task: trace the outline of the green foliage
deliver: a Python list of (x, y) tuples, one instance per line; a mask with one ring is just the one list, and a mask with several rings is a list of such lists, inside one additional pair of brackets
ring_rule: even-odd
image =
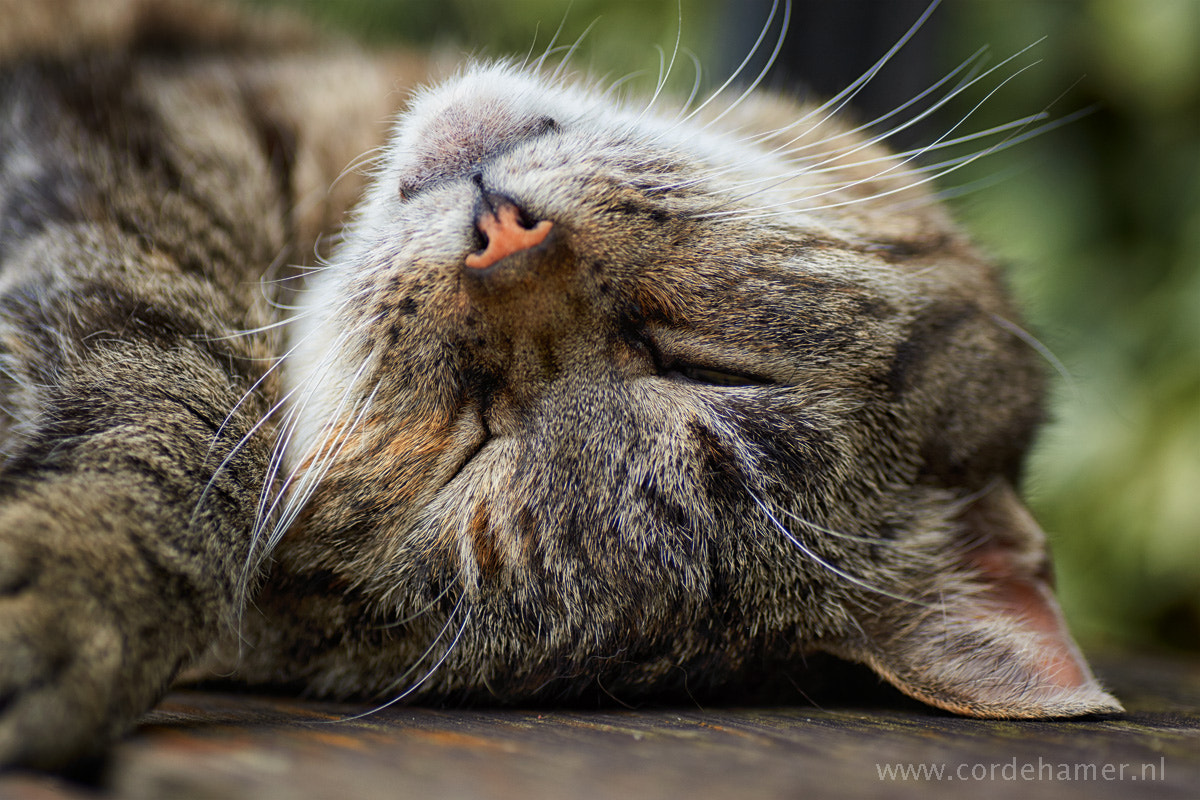
[(1023, 115), (1072, 86), (1057, 109), (1092, 109), (1085, 117), (989, 160), (987, 169), (1017, 168), (1017, 175), (972, 197), (961, 210), (979, 236), (1012, 264), (1012, 279), (1044, 341), (1067, 365), (1073, 379), (1058, 391), (1054, 419), (1030, 467), (1029, 488), (1036, 511), (1055, 541), (1063, 602), (1084, 639), (1200, 647), (1200, 47), (1200, 5), (1192, 0), (1042, 2), (1036, 1), (950, 3), (953, 36), (972, 43), (989, 41), (1004, 53), (1046, 35), (1025, 91), (997, 95), (994, 111), (1012, 117)]
[[(541, 55), (553, 40), (560, 54), (578, 42), (580, 47), (570, 63), (581, 72), (618, 78), (633, 72), (646, 72), (652, 79), (658, 75), (659, 59), (655, 46), (669, 59), (679, 38), (681, 48), (698, 51), (710, 33), (712, 0), (508, 0), (502, 3), (485, 0), (247, 0), (255, 4), (291, 7), (373, 43), (402, 42), (421, 47), (442, 47), (481, 57)], [(690, 60), (680, 53), (680, 63), (687, 61), (687, 86), (694, 80)]]

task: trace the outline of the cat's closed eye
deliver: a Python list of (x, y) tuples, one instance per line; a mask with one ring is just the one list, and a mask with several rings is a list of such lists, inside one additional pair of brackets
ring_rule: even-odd
[(667, 373), (670, 376), (676, 376), (695, 382), (714, 386), (727, 387), (736, 387), (770, 385), (775, 382), (763, 377), (709, 367), (691, 363), (679, 362), (670, 366)]
[(688, 381), (709, 386), (722, 387), (739, 387), (773, 385), (778, 381), (761, 374), (732, 366), (736, 356), (736, 348), (706, 346), (693, 344), (683, 352), (674, 352), (670, 349), (664, 349), (664, 338), (675, 342), (686, 341), (687, 337), (674, 330), (669, 335), (661, 330), (650, 330), (644, 325), (623, 320), (621, 326), (624, 340), (632, 347), (647, 354), (659, 375), (671, 379)]

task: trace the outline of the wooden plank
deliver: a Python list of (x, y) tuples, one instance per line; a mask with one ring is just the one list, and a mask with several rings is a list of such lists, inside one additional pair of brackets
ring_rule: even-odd
[[(687, 708), (594, 711), (507, 709), (463, 710), (393, 707), (350, 720), (368, 707), (226, 692), (176, 691), (148, 716), (138, 732), (117, 746), (92, 787), (25, 772), (0, 777), (0, 797), (21, 800), (71, 800), (82, 797), (131, 798), (295, 798), (370, 797), (621, 798), (798, 797), (820, 792), (874, 796), (971, 797), (1200, 797), (1200, 662), (1125, 657), (1101, 662), (1101, 671), (1130, 710), (1123, 716), (1095, 720), (998, 722), (960, 719), (902, 701), (863, 706)], [(943, 768), (942, 779), (880, 777), (891, 766)]]

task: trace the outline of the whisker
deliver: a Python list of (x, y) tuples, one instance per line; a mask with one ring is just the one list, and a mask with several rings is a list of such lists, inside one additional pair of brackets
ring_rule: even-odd
[(894, 543), (879, 537), (858, 536), (838, 531), (812, 522), (782, 507), (780, 511), (785, 515), (811, 530), (837, 538), (866, 544), (890, 546)]
[[(385, 703), (369, 710), (337, 721), (335, 722), (348, 722), (364, 718), (383, 710), (403, 700), (418, 690), (437, 671), (453, 652), (469, 624), (471, 617), (471, 609), (467, 608), (464, 619), (455, 636), (441, 656), (430, 668), (420, 680), (401, 693)], [(432, 653), (433, 649), (447, 630), (465, 597), (465, 594), (448, 617), (446, 623), (425, 652), (395, 683), (399, 683)]]
[(781, 24), (781, 32), (766, 63), (757, 76), (739, 96), (715, 117), (706, 121), (706, 126), (714, 124), (742, 104), (747, 97), (751, 95), (765, 78), (767, 74), (777, 59), (781, 51), (788, 32), (790, 21), (792, 6), (791, 0), (787, 0), (784, 5), (783, 18)]
[(590, 33), (598, 22), (600, 18), (596, 18), (590, 23), (570, 47), (559, 64), (549, 78), (550, 82), (557, 82), (561, 80), (562, 75), (566, 69), (571, 59), (578, 50), (584, 40)]
[[(881, 163), (903, 165), (929, 153), (954, 147), (1011, 130), (1025, 127), (1045, 117), (1043, 112), (952, 139), (897, 153), (891, 153), (847, 163), (834, 163), (838, 158), (821, 163), (826, 166), (814, 167), (803, 167), (782, 176), (773, 176), (749, 180), (733, 186), (738, 189), (768, 181), (775, 181), (755, 192), (747, 193), (728, 202), (747, 199), (801, 177), (839, 173)], [(810, 185), (804, 187), (810, 192), (803, 197), (785, 201), (789, 203), (807, 200), (840, 190), (851, 188), (856, 184), (843, 181), (833, 183)], [(967, 154), (925, 166), (925, 171), (933, 171), (957, 164), (972, 158), (974, 154)], [(868, 181), (881, 177), (891, 170), (883, 170), (863, 180)], [(830, 190), (826, 192), (812, 193), (824, 189)]]
[[(874, 161), (891, 161), (889, 168), (838, 187), (842, 190), (876, 180), (903, 167), (926, 153), (942, 146), (951, 134), (963, 125), (998, 91), (1025, 71), (1035, 66), (1037, 62), (1018, 69), (994, 87), (963, 116), (942, 135), (929, 144), (896, 156), (892, 159), (881, 158)], [(847, 151), (837, 152), (813, 165), (807, 166), (781, 178), (763, 178), (759, 181), (773, 181), (760, 191), (778, 187), (802, 175), (807, 174), (840, 160), (853, 153), (874, 145), (935, 111), (955, 96), (951, 93), (921, 114), (886, 133), (867, 140)], [(1019, 56), (1038, 43), (1034, 43), (1015, 54), (971, 82), (977, 82)], [(722, 205), (729, 205), (752, 197), (759, 191), (727, 199)], [(832, 189), (826, 192), (814, 195), (808, 194), (803, 198), (785, 201), (787, 205), (831, 193), (839, 189)], [(1035, 117), (1009, 124), (1025, 124), (1039, 117)], [(834, 169), (846, 169), (850, 166), (839, 166)], [(723, 212), (708, 212), (715, 215)]]
[[(934, 147), (969, 118), (991, 97), (1007, 83), (1034, 65), (1028, 65), (1015, 73), (993, 89), (944, 134), (932, 143), (909, 153), (907, 157), (899, 160), (889, 168), (860, 179), (845, 183), (839, 187), (815, 194), (809, 194), (752, 210), (752, 215), (745, 215), (743, 210), (714, 211), (696, 215), (696, 218), (730, 217), (740, 219), (759, 219), (769, 216), (792, 213), (792, 207), (798, 203), (811, 201), (815, 197), (824, 196), (877, 180), (900, 169)], [(938, 179), (986, 155), (990, 155), (1015, 143), (1007, 140), (956, 162), (947, 169), (930, 174), (891, 190), (879, 192), (870, 196), (816, 206), (804, 206), (806, 212), (836, 208), (889, 196)], [(758, 213), (774, 208), (787, 208), (785, 210), (766, 215)], [(794, 179), (794, 175), (786, 180)]]
[[(287, 409), (273, 449), (252, 530), (251, 544), (241, 585), (244, 589), (257, 565), (267, 557), (299, 512), (292, 497), (285, 501), (294, 482), (294, 474), (285, 479), (277, 491), (272, 492), (285, 453), (290, 447), (300, 415), (314, 394), (316, 387), (332, 367), (343, 343), (361, 328), (374, 322), (378, 317), (366, 319), (352, 330), (342, 332), (329, 348), (322, 362), (309, 377), (304, 386), (298, 386), (289, 391), (271, 408), (258, 425), (283, 408)], [(340, 414), (369, 362), (365, 360), (350, 382), (335, 413)], [(273, 518), (275, 522), (267, 535), (265, 547), (259, 548), (267, 521)], [(284, 355), (285, 359), (306, 340), (307, 336), (295, 345)], [(291, 399), (303, 390), (303, 398), (297, 406)], [(328, 447), (328, 432), (320, 441), (320, 447)], [(314, 483), (304, 494), (305, 502), (315, 489)], [(372, 391), (359, 415), (359, 419), (374, 395)], [(274, 516), (284, 501), (283, 511), (279, 517)]]
[(1081, 397), (1080, 389), (1076, 380), (1063, 362), (1044, 344), (1030, 333), (1010, 320), (992, 313), (991, 317), (996, 324), (1025, 343), (1045, 359), (1063, 379), (1072, 392), (1073, 397), (1077, 400)]
[(546, 61), (555, 50), (555, 46), (564, 29), (568, 17), (573, 4), (574, 0), (570, 0), (557, 28), (541, 57), (538, 60), (535, 68), (538, 73), (542, 72)]
[[(959, 73), (964, 71), (968, 73), (959, 84), (953, 87), (932, 107), (916, 118), (910, 120), (902, 127), (897, 127), (883, 133), (868, 137), (871, 142), (884, 141), (932, 113), (975, 83), (985, 77), (987, 73), (975, 75), (970, 72), (974, 61), (981, 59), (987, 48), (982, 48), (936, 82), (912, 98), (888, 112), (845, 132), (801, 146), (789, 147), (801, 137), (799, 135), (768, 152), (784, 152), (790, 156), (794, 156), (806, 150), (824, 146), (833, 139), (851, 136), (876, 128), (879, 124), (900, 114), (908, 108), (921, 102), (928, 96), (935, 93)], [(795, 122), (780, 129), (761, 135), (758, 140), (774, 137), (794, 127)], [(806, 131), (806, 133), (819, 127), (818, 125)]]
[(198, 341), (210, 342), (229, 341), (243, 338), (285, 327), (302, 318), (307, 315), (299, 315), (279, 320), (259, 327), (239, 330), (220, 336), (204, 336), (199, 338)]
[(615, 97), (616, 90), (622, 86), (647, 74), (649, 70), (638, 70), (627, 74), (621, 78), (614, 81), (610, 84), (602, 96), (606, 99), (611, 97)]
[(530, 60), (534, 51), (540, 30), (541, 22), (539, 20), (534, 23), (534, 29), (531, 37), (529, 49), (527, 50), (525, 55), (519, 63), (520, 69), (528, 69)]
[(683, 19), (682, 10), (682, 0), (677, 0), (677, 6), (678, 12), (676, 37), (670, 60), (664, 69), (662, 65), (663, 57), (661, 49), (659, 47), (660, 59), (660, 73), (654, 93), (647, 103), (638, 119), (640, 119), (654, 107), (666, 85), (673, 68), (680, 49)]
[(700, 59), (697, 54), (690, 50), (684, 50), (685, 54), (689, 57), (693, 64), (695, 76), (692, 89), (687, 97), (682, 104), (681, 108), (685, 109), (691, 106), (701, 89), (702, 84), (703, 72)]
[[(314, 333), (310, 332), (275, 360), (273, 364), (247, 390), (226, 416), (214, 437), (213, 443), (210, 447), (215, 446), (216, 440), (237, 411), (243, 404), (262, 384), (268, 377), (291, 357), (294, 353)], [(360, 292), (352, 295), (343, 301), (332, 313), (335, 315), (341, 312), (364, 292)], [(309, 314), (298, 314), (279, 324), (284, 324), (305, 318)], [(262, 329), (273, 328), (278, 324), (273, 324)], [(244, 444), (245, 438), (238, 446)], [(232, 452), (228, 458), (232, 458)]]
[[(392, 621), (378, 627), (378, 629), (385, 630), (405, 625), (423, 616), (436, 606), (438, 602), (448, 595), (454, 584), (448, 581), (446, 586), (433, 598), (420, 609), (399, 620)], [(462, 570), (455, 576), (458, 581), (462, 581)]]
[[(731, 85), (749, 64), (760, 48), (766, 36), (778, 10), (779, 0), (773, 0), (769, 15), (754, 44), (740, 64), (719, 88), (710, 94), (708, 99), (677, 122), (681, 123), (687, 122), (697, 115)], [(785, 0), (789, 10), (791, 4), (790, 0)]]
[(365, 166), (379, 164), (387, 155), (387, 145), (378, 145), (362, 153), (347, 164), (331, 183), (325, 192), (326, 196), (350, 173), (359, 171)]
[[(806, 129), (810, 133), (836, 115), (891, 59), (924, 24), (941, 0), (934, 0), (918, 19), (892, 48), (866, 72), (835, 97), (789, 124), (773, 131), (748, 137), (745, 141), (761, 141), (765, 138), (782, 134), (788, 130), (804, 123), (813, 116), (829, 108), (835, 106), (822, 120)], [(945, 83), (979, 56), (982, 49), (936, 83), (906, 103), (872, 122), (853, 130), (857, 132), (896, 115)], [(727, 109), (707, 124), (715, 122), (743, 101), (765, 76), (765, 68), (754, 83)], [(767, 23), (747, 58), (747, 62), (754, 55), (773, 19), (775, 10), (774, 4)], [(928, 111), (916, 119), (909, 121), (892, 133), (914, 124), (929, 113)], [(797, 140), (793, 139), (768, 152), (772, 154), (780, 151)], [(729, 85), (728, 80), (704, 105), (711, 101)], [(745, 60), (730, 79), (730, 81), (747, 65)], [(801, 150), (822, 145), (818, 142), (797, 149)], [(885, 138), (886, 134), (869, 140), (875, 143)], [(682, 119), (689, 120), (703, 105)], [(785, 17), (790, 15), (790, 1), (785, 8)], [(961, 86), (950, 93), (950, 98), (962, 90)], [(777, 50), (782, 44), (782, 35), (777, 44)], [(786, 23), (783, 28), (785, 34), (787, 29)], [(715, 170), (716, 175), (724, 170)], [(942, 99), (943, 105), (949, 99)]]
[[(880, 163), (894, 164), (899, 158), (901, 165), (938, 150), (947, 149), (1014, 129), (1020, 129), (1045, 117), (1043, 112), (949, 140), (920, 147), (912, 150), (814, 169), (802, 168), (791, 173), (763, 190), (774, 188), (798, 177), (826, 174), (832, 174)], [(796, 202), (801, 199), (810, 199), (854, 186), (844, 180), (833, 183), (811, 185), (804, 187), (811, 192), (788, 203)], [(960, 164), (975, 157), (975, 152), (923, 166), (923, 171), (935, 171)], [(886, 174), (886, 170), (868, 177), (867, 182)], [(1005, 149), (1019, 142), (1013, 141), (1005, 144)], [(746, 194), (742, 199), (754, 196), (760, 192)], [(738, 186), (751, 185), (757, 181), (748, 181)], [(810, 193), (822, 189), (831, 190), (827, 192)], [(1028, 137), (1020, 133), (1021, 141)]]
[(875, 77), (921, 28), (940, 4), (941, 0), (932, 0), (925, 10), (899, 40), (872, 66), (840, 92), (796, 121), (794, 125), (804, 124), (809, 118), (833, 108), (819, 121), (809, 129), (814, 130), (838, 115), (847, 104)]
[[(327, 426), (315, 444), (309, 446), (308, 451), (315, 457), (320, 455), (323, 461), (311, 466), (299, 478), (299, 487), (293, 491), (295, 472), (285, 480), (279, 495), (288, 497), (279, 519), (267, 540), (266, 547), (268, 553), (275, 545), (302, 510), (304, 504), (311, 496), (328, 467), (341, 451), (375, 395), (374, 390), (367, 398), (351, 407), (359, 413), (351, 424), (341, 432)], [(362, 375), (367, 369), (369, 361), (365, 359), (344, 390), (337, 406), (329, 416), (334, 420), (341, 419)], [(273, 506), (269, 513), (275, 512)]]
[(903, 602), (925, 607), (931, 607), (930, 603), (883, 589), (837, 567), (822, 558), (784, 526), (758, 496), (754, 492), (747, 489), (749, 495), (777, 529), (791, 543), (812, 561), (828, 571), (871, 592)]
[[(987, 175), (956, 186), (938, 189), (933, 195), (934, 199), (940, 202), (952, 200), (982, 191), (1001, 184), (1012, 178), (1019, 170), (1011, 168), (991, 172)], [(898, 202), (886, 207), (899, 211), (903, 211), (915, 205)], [(919, 204), (924, 205), (928, 203), (929, 199), (922, 199)]]

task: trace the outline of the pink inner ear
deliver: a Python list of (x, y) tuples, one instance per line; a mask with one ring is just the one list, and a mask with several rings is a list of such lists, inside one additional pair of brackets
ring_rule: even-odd
[(989, 586), (982, 594), (987, 606), (993, 606), (996, 611), (1038, 635), (1037, 655), (1032, 666), (1044, 682), (1064, 688), (1077, 688), (1090, 684), (1091, 678), (1071, 638), (1057, 603), (1046, 580), (1040, 577), (1022, 577), (1015, 574), (1005, 552), (1005, 545), (986, 547), (974, 554), (971, 560)]
[(1046, 718), (1121, 711), (1121, 705), (1098, 685), (1071, 636), (1052, 592), (1044, 535), (1009, 485), (1001, 484), (963, 510), (963, 538), (977, 544), (948, 562), (934, 578), (941, 582), (937, 593), (940, 608), (895, 606), (870, 629), (871, 646), (848, 655), (864, 660), (900, 689), (924, 701), (957, 713), (996, 718)]

